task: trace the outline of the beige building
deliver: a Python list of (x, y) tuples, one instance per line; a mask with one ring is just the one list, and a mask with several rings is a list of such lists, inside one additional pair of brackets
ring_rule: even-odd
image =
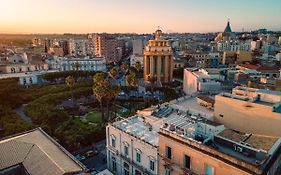
[(0, 73), (13, 73), (30, 72), (42, 70), (47, 70), (49, 69), (48, 64), (44, 63), (36, 64), (30, 64), (18, 63), (16, 64), (3, 64), (1, 65), (0, 63)]
[(275, 91), (242, 87), (237, 87), (232, 90), (232, 94), (228, 93), (222, 93), (216, 96), (215, 99), (214, 113), (216, 122), (223, 123), (227, 127), (240, 131), (266, 135), (281, 136), (281, 92)]
[(113, 174), (120, 175), (151, 175), (155, 174), (164, 175), (230, 175), (276, 175), (280, 168), (281, 156), (281, 138), (274, 136), (265, 136), (232, 130), (227, 128), (222, 124), (212, 121), (212, 110), (207, 108), (208, 104), (213, 103), (213, 100), (201, 97), (195, 98), (187, 97), (183, 97), (172, 101), (140, 111), (134, 116), (113, 123), (108, 125), (106, 130), (107, 134), (107, 167)]
[(202, 119), (196, 116), (180, 115), (176, 117), (169, 117), (165, 120), (163, 125), (160, 129), (159, 136), (159, 146), (158, 150), (159, 160), (159, 174), (168, 175), (223, 175), (259, 175), (263, 174), (270, 175), (276, 175), (280, 166), (281, 139), (277, 137), (270, 137), (262, 136), (240, 132), (224, 128), (224, 126), (217, 123)]
[(252, 61), (253, 55), (252, 57), (252, 52), (248, 51), (226, 51), (224, 52), (223, 53), (222, 64), (228, 65), (230, 66), (243, 63), (245, 62), (249, 62)]
[(144, 52), (144, 80), (148, 82), (151, 78), (155, 78), (156, 81), (161, 83), (166, 82), (172, 81), (173, 77), (173, 67), (174, 69), (173, 60), (173, 54), (172, 49), (169, 44), (168, 41), (163, 39), (162, 36), (162, 31), (158, 29), (155, 33), (155, 39), (153, 40), (149, 40), (149, 44), (145, 47)]
[(98, 57), (103, 57), (105, 58), (107, 63), (114, 62), (118, 61), (120, 59), (120, 55), (118, 52), (118, 48), (117, 50), (118, 44), (116, 38), (108, 34), (98, 34), (96, 35), (95, 36), (95, 55)]

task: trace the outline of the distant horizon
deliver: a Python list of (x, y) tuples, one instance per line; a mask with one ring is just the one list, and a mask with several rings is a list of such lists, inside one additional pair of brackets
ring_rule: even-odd
[[(94, 32), (76, 33), (65, 32), (61, 33), (26, 33), (4, 33), (0, 32), (0, 35), (63, 35), (67, 34), (74, 35), (78, 35), (95, 34), (99, 34), (103, 33), (110, 34), (129, 34), (146, 35), (152, 34), (158, 29), (156, 29), (150, 33), (146, 33), (128, 32), (114, 32), (116, 33), (110, 32)], [(204, 32), (177, 32), (175, 31), (171, 32), (163, 31), (163, 33), (168, 34), (177, 34), (175, 33), (182, 34), (186, 34), (184, 33), (191, 34), (202, 34), (215, 33), (219, 33), (224, 31), (222, 29), (222, 31)], [(265, 28), (260, 28), (250, 31), (233, 31), (233, 33), (243, 33), (253, 32), (258, 30), (265, 29), (269, 32), (277, 32), (277, 33), (281, 32), (281, 30), (272, 30)]]
[(246, 31), (251, 31), (263, 28), (273, 31), (281, 31), (281, 26), (280, 13), (281, 5), (281, 0), (257, 0), (253, 1), (237, 0), (199, 0), (144, 0), (140, 1), (136, 0), (72, 0), (4, 0), (1, 4), (2, 8), (0, 12), (0, 25), (1, 23), (0, 33), (9, 34), (53, 34), (76, 33), (80, 34), (85, 33), (136, 33), (140, 34), (149, 33), (153, 33), (159, 25), (164, 32), (191, 33), (214, 33), (223, 31), (229, 18), (232, 30), (236, 32), (240, 32), (244, 29)]

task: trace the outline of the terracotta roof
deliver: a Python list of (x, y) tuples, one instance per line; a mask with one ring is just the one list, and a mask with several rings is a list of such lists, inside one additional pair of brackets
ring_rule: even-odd
[(257, 70), (258, 71), (271, 70), (275, 70), (279, 71), (281, 69), (279, 68), (274, 66), (272, 67), (268, 66), (264, 66), (249, 64), (243, 64), (239, 66), (249, 69)]

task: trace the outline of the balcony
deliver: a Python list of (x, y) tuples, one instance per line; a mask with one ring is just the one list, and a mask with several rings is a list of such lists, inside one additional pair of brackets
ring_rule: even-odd
[(125, 160), (129, 163), (134, 167), (139, 170), (145, 175), (156, 175), (152, 173), (147, 169), (140, 164), (139, 164), (135, 162), (128, 156), (121, 154), (120, 153), (120, 157)]
[(112, 146), (111, 145), (107, 145), (107, 149), (111, 152), (117, 155), (119, 154), (118, 150)]
[(195, 173), (191, 170), (187, 168), (181, 168), (181, 169), (183, 173), (181, 174), (186, 175), (198, 175)]

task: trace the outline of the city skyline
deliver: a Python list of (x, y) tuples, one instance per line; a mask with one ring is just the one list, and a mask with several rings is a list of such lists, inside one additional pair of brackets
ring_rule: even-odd
[(85, 0), (78, 1), (72, 0), (62, 0), (58, 1), (52, 0), (47, 1), (43, 0), (39, 2), (34, 0), (22, 1), (18, 0), (2, 1), (1, 4), (4, 8), (0, 11), (0, 22), (1, 24), (0, 33), (22, 34), (39, 33), (93, 33), (97, 32), (120, 33), (152, 33), (159, 25), (164, 32), (218, 32), (224, 29), (228, 18), (230, 18), (232, 30), (238, 32), (243, 30), (248, 31), (264, 28), (275, 31), (280, 30), (281, 22), (278, 18), (278, 11), (281, 7), (281, 2), (276, 0), (270, 0), (266, 1), (258, 0), (253, 2), (249, 1), (246, 2), (241, 0), (233, 1), (226, 1), (220, 0), (208, 1), (204, 0), (200, 1), (188, 0), (190, 1), (178, 0), (174, 1), (164, 0), (143, 1), (127, 0), (116, 1), (112, 0), (95, 1)]

